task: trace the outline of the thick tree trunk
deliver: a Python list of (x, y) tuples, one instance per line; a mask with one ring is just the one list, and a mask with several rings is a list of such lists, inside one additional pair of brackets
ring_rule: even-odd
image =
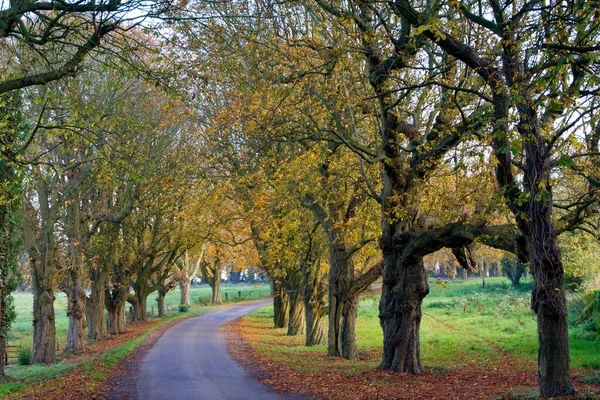
[(129, 302), (133, 305), (133, 322), (143, 321), (147, 321), (147, 295), (142, 291), (135, 294), (133, 299)]
[(350, 295), (354, 274), (354, 262), (344, 249), (339, 246), (335, 245), (337, 238), (329, 238), (330, 244), (329, 248), (330, 258), (329, 287), (329, 314), (328, 345), (327, 356), (342, 356), (351, 359), (355, 359), (356, 355), (355, 333), (356, 311), (358, 300), (358, 293), (354, 295)]
[(32, 363), (54, 363), (56, 360), (56, 338), (55, 323), (54, 300), (55, 298), (52, 286), (52, 267), (47, 265), (40, 265), (40, 260), (32, 259), (32, 286), (34, 298), (33, 301), (33, 323), (34, 327), (33, 340)]
[(92, 281), (90, 297), (87, 299), (86, 308), (86, 322), (88, 329), (88, 339), (94, 341), (101, 340), (107, 337), (107, 328), (105, 314), (105, 295), (107, 279), (106, 274), (99, 269), (93, 271), (90, 275)]
[(112, 304), (112, 306), (108, 307), (109, 323), (109, 330), (111, 335), (116, 335), (124, 333), (125, 329), (126, 320), (125, 313), (125, 300), (124, 298)]
[(158, 297), (157, 298), (158, 317), (164, 317), (166, 314), (165, 303), (165, 299), (167, 291), (163, 288), (159, 288), (157, 292)]
[(275, 294), (273, 302), (274, 306), (274, 328), (284, 328), (288, 326), (289, 316), (289, 299), (281, 284), (277, 283), (274, 285), (275, 289)]
[(357, 359), (356, 335), (355, 330), (358, 305), (358, 295), (347, 297), (342, 310), (342, 323), (340, 333), (340, 340), (342, 347), (342, 357), (352, 360)]
[(216, 277), (215, 277), (211, 285), (210, 284), (212, 291), (212, 298), (211, 302), (214, 304), (222, 304), (222, 299), (220, 287), (220, 276)]
[(325, 290), (317, 272), (311, 271), (310, 267), (306, 266), (303, 271), (304, 277), (304, 305), (306, 324), (306, 346), (318, 345), (322, 343), (324, 338), (324, 324), (326, 313), (325, 294)]
[(68, 300), (68, 305), (67, 314), (69, 318), (69, 322), (67, 336), (67, 342), (65, 350), (79, 352), (86, 350), (87, 333), (86, 328), (86, 296), (82, 276), (83, 272), (81, 271), (82, 265), (79, 264), (72, 267), (68, 272), (67, 294)]
[(305, 319), (303, 297), (301, 290), (289, 291), (288, 294), (290, 307), (289, 308), (289, 314), (288, 329), (287, 336), (295, 336), (301, 333), (305, 330)]
[(190, 298), (190, 292), (191, 280), (186, 280), (188, 281), (181, 281), (179, 282), (180, 294), (180, 305), (185, 305), (189, 306), (191, 305)]
[(125, 309), (126, 302), (129, 295), (129, 284), (130, 280), (129, 275), (120, 268), (114, 268), (114, 265), (112, 269), (114, 272), (111, 278), (112, 289), (107, 286), (106, 285), (105, 298), (105, 306), (109, 316), (109, 323), (108, 330), (111, 335), (116, 335), (124, 333), (127, 320)]
[(574, 390), (571, 380), (568, 335), (567, 312), (564, 284), (564, 270), (556, 240), (556, 234), (551, 221), (551, 211), (552, 205), (550, 201), (539, 200), (530, 202), (529, 225), (529, 235), (525, 235), (529, 252), (530, 264), (530, 270), (534, 279), (534, 287), (532, 293), (532, 309), (537, 315), (539, 347), (538, 352), (538, 380), (541, 397), (555, 397), (567, 394), (573, 394)]
[(414, 260), (399, 267), (395, 264), (397, 260), (384, 252), (384, 265), (382, 295), (380, 305), (380, 321), (384, 335), (384, 346), (382, 360), (379, 369), (413, 373), (424, 373), (420, 358), (420, 351), (419, 332), (422, 313), (421, 309), (423, 298), (430, 292), (422, 259)]
[(305, 345), (308, 346), (319, 345), (323, 343), (324, 339), (324, 326), (325, 318), (326, 314), (320, 310), (316, 309), (312, 309), (310, 305), (305, 300), (305, 306), (304, 306), (306, 318), (306, 338)]

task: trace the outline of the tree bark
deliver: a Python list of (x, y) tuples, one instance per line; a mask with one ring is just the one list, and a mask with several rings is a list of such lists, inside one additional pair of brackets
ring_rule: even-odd
[(202, 273), (203, 279), (208, 283), (211, 288), (212, 294), (212, 298), (211, 303), (216, 304), (222, 304), (222, 300), (220, 287), (221, 273), (221, 266), (219, 257), (214, 257), (212, 263), (199, 262), (200, 269)]
[(147, 321), (147, 300), (148, 294), (143, 290), (141, 289), (133, 295), (128, 296), (127, 300), (133, 307), (133, 318), (132, 322), (136, 322), (140, 321), (144, 322)]
[(86, 321), (88, 329), (88, 339), (94, 341), (102, 340), (108, 336), (105, 314), (105, 295), (107, 280), (106, 274), (99, 268), (97, 269), (93, 269), (90, 273), (90, 278), (92, 279), (91, 292), (86, 304)]
[(32, 260), (32, 286), (34, 298), (33, 301), (33, 323), (34, 327), (33, 340), (32, 363), (45, 363), (49, 364), (56, 362), (56, 338), (55, 323), (54, 300), (55, 298), (52, 286), (52, 279), (51, 268), (41, 266), (37, 260)]
[(106, 327), (106, 319), (104, 315), (104, 308), (107, 277), (105, 272), (100, 268), (93, 268), (90, 272), (90, 278), (92, 281), (92, 290), (86, 304), (86, 322), (88, 330), (88, 339), (95, 341), (104, 339), (108, 335), (108, 331)]
[(215, 278), (211, 286), (212, 292), (212, 298), (211, 302), (214, 304), (222, 304), (222, 298), (220, 286), (221, 283), (220, 278), (220, 274), (219, 276)]
[(306, 318), (306, 336), (305, 345), (310, 346), (319, 345), (323, 343), (324, 339), (324, 325), (326, 313), (320, 310), (316, 309), (312, 309), (310, 302), (305, 300), (305, 306), (304, 306)]
[(342, 356), (349, 359), (356, 359), (355, 330), (354, 325), (356, 321), (356, 309), (358, 301), (358, 293), (351, 295), (354, 272), (354, 263), (352, 258), (341, 246), (337, 245), (335, 239), (329, 238), (330, 267), (329, 278), (329, 314), (328, 345), (327, 356)]
[(67, 293), (68, 301), (68, 305), (67, 314), (69, 318), (69, 323), (67, 335), (67, 342), (65, 350), (68, 351), (83, 352), (86, 348), (87, 333), (86, 326), (86, 294), (84, 288), (82, 276), (82, 271), (78, 268), (73, 268), (68, 271)]
[(303, 296), (302, 292), (299, 288), (298, 290), (289, 291), (288, 294), (290, 307), (289, 308), (289, 312), (288, 329), (287, 336), (295, 336), (301, 333), (305, 330), (305, 320), (304, 307)]
[[(568, 334), (568, 323), (566, 302), (564, 286), (564, 270), (556, 240), (556, 234), (551, 219), (551, 213), (552, 205), (551, 198), (547, 200), (540, 199), (529, 201), (528, 226), (525, 237), (530, 259), (530, 270), (533, 276), (534, 284), (531, 303), (533, 311), (537, 314), (537, 319), (539, 346), (538, 351), (538, 379), (541, 397), (556, 397), (561, 395), (575, 393), (571, 380)], [(546, 173), (549, 169), (541, 167), (537, 177), (543, 177), (542, 173)], [(528, 164), (535, 165), (535, 161)], [(536, 193), (531, 193), (532, 198)]]
[[(422, 299), (430, 292), (422, 259), (417, 259), (403, 265), (399, 268), (385, 265), (384, 269), (382, 293), (380, 305), (380, 321), (384, 334), (384, 346), (382, 360), (379, 369), (413, 373), (424, 373), (420, 358), (420, 349), (419, 332), (422, 313)], [(394, 261), (384, 257), (384, 263)]]
[[(304, 278), (304, 305), (306, 324), (306, 338), (305, 345), (308, 346), (318, 345), (322, 343), (324, 338), (324, 324), (327, 313), (325, 298), (326, 294), (325, 283), (323, 279), (325, 275), (313, 270), (315, 266), (311, 267), (307, 265), (303, 270)], [(322, 275), (320, 279), (319, 275)]]
[(163, 288), (159, 288), (157, 292), (158, 295), (157, 300), (158, 316), (163, 318), (166, 314), (165, 303), (165, 299), (167, 291)]
[(357, 358), (356, 335), (355, 330), (358, 306), (358, 293), (357, 295), (349, 296), (344, 303), (342, 311), (342, 318), (343, 320), (340, 333), (341, 337), (340, 339), (342, 347), (342, 357), (350, 360), (354, 360)]
[(105, 306), (109, 316), (109, 323), (108, 330), (111, 335), (117, 335), (123, 333), (125, 329), (126, 320), (125, 307), (126, 302), (129, 295), (130, 281), (130, 275), (129, 268), (126, 268), (122, 265), (117, 263), (112, 265), (108, 270), (112, 272), (110, 277), (107, 277), (108, 283), (105, 290)]
[(288, 326), (289, 316), (289, 299), (281, 284), (278, 282), (274, 282), (274, 287), (275, 293), (273, 302), (274, 306), (274, 328), (284, 328)]
[(180, 305), (185, 305), (189, 306), (191, 304), (190, 299), (190, 292), (191, 280), (188, 279), (187, 281), (181, 281), (179, 282), (180, 294)]
[(109, 317), (109, 330), (111, 335), (116, 335), (124, 333), (125, 329), (126, 320), (125, 313), (125, 304), (126, 302), (125, 297), (114, 302), (107, 306), (108, 313)]

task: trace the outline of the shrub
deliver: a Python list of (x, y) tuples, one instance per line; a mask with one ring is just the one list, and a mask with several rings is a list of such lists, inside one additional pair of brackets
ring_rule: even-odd
[(182, 304), (180, 305), (179, 305), (178, 309), (180, 313), (184, 313), (188, 311), (189, 310), (189, 306), (187, 305)]
[(17, 357), (17, 361), (18, 365), (30, 365), (31, 363), (32, 356), (32, 352), (30, 348), (26, 346), (23, 346), (18, 349)]
[(583, 298), (584, 304), (584, 308), (581, 314), (580, 321), (581, 324), (584, 325), (586, 330), (595, 332), (600, 334), (600, 290), (585, 294)]
[(578, 232), (571, 232), (560, 235), (559, 242), (565, 274), (565, 283), (570, 290), (577, 290), (582, 288), (586, 282), (593, 280), (596, 275), (600, 272), (600, 246), (596, 238), (586, 233)]

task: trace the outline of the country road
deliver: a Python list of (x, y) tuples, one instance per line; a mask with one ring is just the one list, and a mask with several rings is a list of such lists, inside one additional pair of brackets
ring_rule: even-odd
[(231, 357), (219, 332), (221, 325), (239, 317), (252, 312), (270, 303), (268, 302), (259, 302), (223, 308), (182, 322), (168, 329), (150, 350), (144, 356), (138, 367), (136, 384), (138, 400), (160, 400), (164, 399), (183, 400), (187, 399), (226, 400), (272, 400), (285, 398), (259, 382)]

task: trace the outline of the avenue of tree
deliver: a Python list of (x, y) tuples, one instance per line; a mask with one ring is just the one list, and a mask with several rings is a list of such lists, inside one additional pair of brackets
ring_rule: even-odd
[(27, 279), (33, 293), (33, 362), (56, 362), (55, 293), (67, 293), (69, 326), (65, 351), (84, 351), (88, 342), (123, 333), (127, 322), (126, 303), (133, 309), (128, 321), (145, 320), (154, 292), (160, 316), (164, 314), (164, 295), (178, 285), (182, 304), (190, 304), (189, 285), (199, 275), (213, 290), (212, 303), (219, 303), (222, 270), (261, 271), (273, 282), (274, 327), (286, 328), (289, 335), (305, 334), (307, 346), (326, 343), (328, 356), (357, 358), (355, 327), (359, 295), (381, 276), (380, 320), (383, 334), (381, 369), (422, 374), (419, 337), (422, 301), (429, 292), (426, 261), (438, 255), (469, 272), (479, 271), (474, 252), (487, 252), (498, 260), (506, 253), (528, 267), (534, 279), (531, 306), (537, 317), (539, 338), (538, 375), (541, 396), (572, 395), (563, 262), (556, 238), (568, 232), (598, 240), (597, 190), (600, 185), (598, 98), (600, 13), (588, 2), (470, 0), (381, 2), (366, 0), (137, 2), (65, 2), (58, 1), (11, 2), (0, 11), (0, 107), (0, 354), (14, 316), (10, 294)]

